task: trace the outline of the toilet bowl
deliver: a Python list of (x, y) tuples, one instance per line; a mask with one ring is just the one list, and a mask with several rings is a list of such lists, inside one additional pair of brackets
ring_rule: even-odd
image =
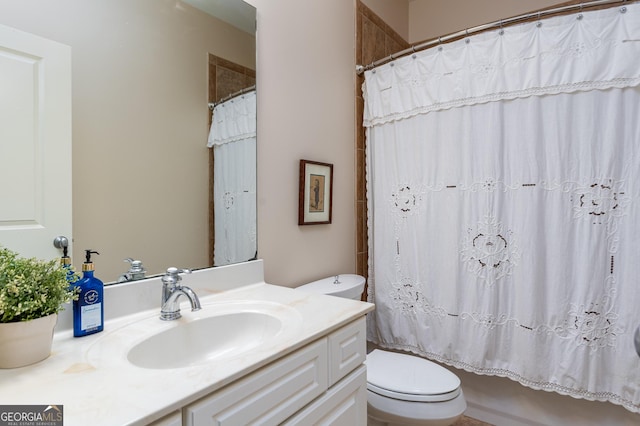
[(457, 376), (448, 370), (428, 360), (415, 356), (376, 349), (367, 355), (367, 393), (369, 426), (381, 425), (442, 426), (451, 425), (460, 418), (466, 409), (466, 402)]
[[(416, 356), (376, 349), (366, 355), (367, 377), (368, 426), (447, 426), (453, 424), (465, 412), (467, 405), (460, 384), (460, 380), (455, 374), (435, 363)], [(361, 275), (346, 274), (315, 281), (296, 288), (311, 293), (331, 295), (359, 300), (364, 289), (365, 279)]]

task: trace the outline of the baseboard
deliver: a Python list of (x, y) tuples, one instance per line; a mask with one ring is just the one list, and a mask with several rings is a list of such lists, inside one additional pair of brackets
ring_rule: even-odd
[(464, 415), (496, 426), (541, 426), (542, 424), (528, 419), (524, 419), (513, 415), (506, 412), (497, 410), (477, 404), (468, 400), (467, 403), (468, 407)]

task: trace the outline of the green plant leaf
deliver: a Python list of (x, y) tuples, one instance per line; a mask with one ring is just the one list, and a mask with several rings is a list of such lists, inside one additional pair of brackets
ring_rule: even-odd
[(0, 246), (0, 323), (27, 321), (60, 312), (63, 308), (63, 304), (77, 299), (78, 290), (73, 284), (79, 277), (72, 268), (64, 267), (56, 260), (47, 261), (34, 258), (25, 258), (6, 248)]

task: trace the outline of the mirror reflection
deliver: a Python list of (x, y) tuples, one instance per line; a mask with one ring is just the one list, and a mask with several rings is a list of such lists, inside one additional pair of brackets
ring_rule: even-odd
[[(255, 84), (255, 9), (241, 0), (177, 0), (159, 2), (155, 0), (68, 0), (62, 3), (43, 0), (6, 0), (0, 3), (0, 23), (71, 47), (72, 73), (72, 164), (73, 232), (70, 252), (75, 269), (80, 269), (85, 249), (97, 250), (101, 255), (95, 256), (96, 276), (106, 283), (119, 281), (134, 265), (134, 261), (140, 261), (146, 276), (161, 274), (170, 266), (195, 269), (213, 265), (215, 244), (213, 203), (214, 169), (225, 170), (225, 164), (215, 168), (213, 149), (206, 147), (212, 118), (208, 105)], [(255, 152), (252, 160), (243, 163), (243, 168), (255, 167)], [(245, 259), (234, 256), (233, 261), (249, 260), (255, 252)]]
[(255, 86), (249, 86), (211, 105), (213, 112), (213, 116), (208, 145), (212, 149), (213, 161), (213, 220), (214, 224), (213, 243), (213, 265), (220, 266), (239, 262), (255, 257), (257, 249), (256, 236), (256, 97)]
[[(194, 264), (193, 268), (208, 266), (220, 266), (254, 259), (257, 253), (256, 228), (256, 117), (255, 66), (249, 67), (233, 61), (228, 55), (222, 56), (213, 51), (208, 53), (208, 107), (212, 113), (209, 119), (209, 132), (207, 144), (209, 151), (208, 173), (209, 181), (208, 195), (209, 201), (208, 260), (206, 264)], [(253, 36), (252, 45), (246, 49), (255, 51), (255, 8), (241, 0), (184, 0), (187, 4)], [(141, 261), (132, 261), (125, 259), (131, 263), (131, 268), (119, 277), (118, 282), (140, 278)], [(226, 43), (233, 42), (234, 34), (229, 34)]]

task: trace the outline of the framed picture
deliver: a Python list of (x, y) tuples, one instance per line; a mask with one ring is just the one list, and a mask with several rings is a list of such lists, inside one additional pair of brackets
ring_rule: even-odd
[(300, 160), (299, 187), (299, 206), (298, 225), (330, 224), (332, 217), (332, 207), (333, 165), (324, 163), (306, 160)]

